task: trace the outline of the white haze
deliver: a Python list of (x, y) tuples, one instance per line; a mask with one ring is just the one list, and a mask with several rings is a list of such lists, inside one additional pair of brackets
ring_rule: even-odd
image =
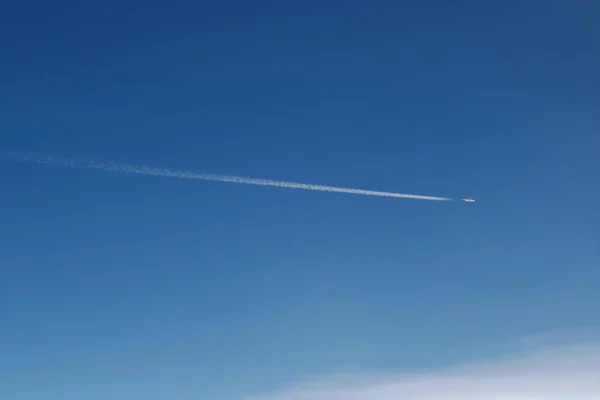
[(233, 176), (173, 170), (136, 165), (131, 165), (109, 162), (104, 162), (75, 158), (70, 159), (43, 155), (37, 153), (9, 151), (0, 150), (0, 156), (18, 162), (32, 163), (81, 168), (90, 168), (108, 171), (129, 173), (186, 179), (224, 182), (285, 188), (342, 193), (371, 196), (441, 201), (450, 201), (450, 198), (368, 190), (336, 187), (330, 186), (263, 179), (238, 176)]
[(243, 400), (600, 400), (600, 342), (538, 351), (509, 359), (505, 359), (439, 371), (408, 374), (381, 374), (363, 373), (329, 376), (290, 386), (286, 389), (270, 394), (244, 397)]

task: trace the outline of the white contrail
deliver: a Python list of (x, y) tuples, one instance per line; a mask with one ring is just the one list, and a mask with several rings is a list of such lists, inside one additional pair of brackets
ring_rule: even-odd
[(7, 158), (18, 162), (65, 166), (79, 168), (90, 168), (116, 172), (123, 172), (155, 176), (170, 177), (186, 179), (195, 179), (224, 182), (297, 189), (343, 193), (372, 196), (441, 201), (450, 201), (450, 198), (398, 193), (336, 187), (330, 186), (253, 178), (249, 177), (233, 176), (190, 172), (148, 167), (141, 165), (131, 165), (108, 162), (101, 162), (77, 158), (70, 159), (44, 155), (37, 153), (4, 150), (0, 148), (0, 158)]

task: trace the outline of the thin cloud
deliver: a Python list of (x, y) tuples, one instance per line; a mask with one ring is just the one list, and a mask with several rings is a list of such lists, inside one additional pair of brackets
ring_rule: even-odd
[(502, 400), (600, 400), (600, 342), (587, 344), (535, 351), (515, 357), (475, 364), (434, 372), (423, 372), (412, 374), (376, 374), (364, 373), (330, 376), (295, 385), (281, 391), (271, 394), (244, 397), (245, 400)]
[(78, 158), (64, 158), (29, 152), (21, 152), (10, 150), (5, 150), (0, 147), (0, 159), (6, 158), (15, 162), (53, 165), (76, 168), (88, 168), (114, 172), (126, 173), (173, 178), (222, 182), (304, 190), (359, 195), (437, 201), (450, 201), (450, 198), (442, 197), (379, 191), (312, 184), (247, 177), (212, 174), (156, 168), (140, 165), (132, 165), (110, 162), (99, 162), (94, 160)]
[(526, 348), (530, 349), (537, 348), (543, 348), (563, 346), (575, 343), (580, 343), (593, 342), (596, 338), (600, 338), (600, 325), (592, 325), (590, 326), (585, 326), (575, 327), (538, 333), (521, 338), (517, 342)]

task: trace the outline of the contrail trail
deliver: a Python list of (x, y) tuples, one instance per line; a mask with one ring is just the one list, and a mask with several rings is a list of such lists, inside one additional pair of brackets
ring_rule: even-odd
[(141, 165), (130, 165), (111, 162), (100, 162), (88, 159), (74, 158), (65, 158), (43, 155), (38, 153), (13, 151), (0, 149), (0, 158), (10, 159), (14, 162), (53, 165), (78, 168), (96, 169), (115, 172), (122, 172), (146, 175), (187, 179), (197, 179), (201, 180), (276, 187), (317, 191), (333, 192), (360, 195), (440, 201), (450, 201), (450, 198), (409, 194), (358, 189), (283, 181), (253, 178), (249, 177), (223, 175), (191, 172), (149, 167)]

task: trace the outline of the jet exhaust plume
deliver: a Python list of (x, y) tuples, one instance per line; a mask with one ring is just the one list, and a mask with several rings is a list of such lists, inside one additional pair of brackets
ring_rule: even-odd
[(114, 172), (122, 172), (154, 176), (201, 180), (233, 183), (275, 187), (351, 194), (360, 195), (436, 201), (450, 201), (450, 198), (409, 194), (358, 189), (283, 181), (237, 176), (233, 176), (192, 172), (150, 167), (142, 165), (130, 165), (111, 162), (100, 162), (88, 159), (74, 158), (64, 158), (44, 155), (37, 153), (4, 150), (0, 148), (0, 158), (7, 158), (15, 162), (63, 166), (67, 167), (95, 169)]

